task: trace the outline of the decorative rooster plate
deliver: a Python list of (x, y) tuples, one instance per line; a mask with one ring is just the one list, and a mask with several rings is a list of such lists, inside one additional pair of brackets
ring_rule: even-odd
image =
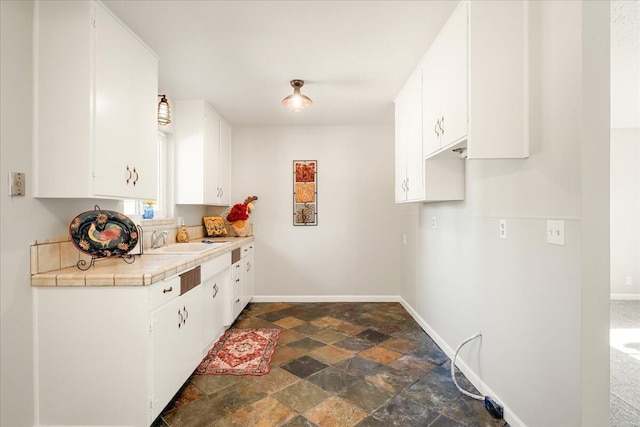
[(136, 226), (128, 217), (121, 213), (113, 211), (96, 209), (82, 213), (73, 219), (69, 227), (69, 232), (73, 243), (80, 251), (93, 257), (98, 258), (125, 255), (135, 247), (138, 241), (138, 230)]

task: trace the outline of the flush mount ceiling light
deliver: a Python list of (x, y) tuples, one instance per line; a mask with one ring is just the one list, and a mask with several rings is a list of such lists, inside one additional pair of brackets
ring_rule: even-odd
[(158, 95), (161, 99), (158, 105), (158, 110), (157, 119), (159, 124), (163, 126), (171, 123), (170, 106), (167, 99), (165, 95)]
[(306, 107), (312, 105), (312, 100), (308, 97), (300, 93), (300, 89), (304, 84), (303, 80), (296, 79), (289, 82), (294, 89), (294, 93), (286, 97), (282, 100), (282, 104), (286, 106), (293, 111), (302, 111)]

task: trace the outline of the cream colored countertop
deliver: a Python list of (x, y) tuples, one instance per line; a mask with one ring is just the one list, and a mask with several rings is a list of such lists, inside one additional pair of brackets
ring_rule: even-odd
[[(129, 264), (117, 257), (96, 260), (94, 266), (85, 271), (81, 270), (74, 266), (45, 273), (31, 275), (31, 284), (36, 287), (51, 286), (65, 287), (78, 286), (143, 286), (150, 285), (171, 276), (196, 266), (254, 240), (254, 237), (225, 237), (223, 238), (207, 238), (206, 240), (230, 241), (229, 244), (219, 247), (214, 247), (210, 250), (198, 254), (136, 255), (133, 263)], [(196, 239), (195, 242), (203, 239)]]

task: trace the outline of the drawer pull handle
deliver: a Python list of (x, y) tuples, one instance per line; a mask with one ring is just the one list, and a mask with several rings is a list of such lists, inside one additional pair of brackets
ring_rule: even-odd
[(214, 300), (217, 295), (219, 290), (219, 289), (217, 284), (214, 284), (213, 291), (214, 291), (212, 299), (213, 298)]
[(189, 314), (186, 308), (186, 307), (183, 306), (183, 310), (186, 316), (185, 315), (184, 322), (182, 323), (186, 323), (187, 318), (188, 320)]
[(184, 322), (184, 319), (182, 315), (180, 308), (178, 311), (179, 320), (178, 325), (178, 327), (179, 329)]
[(246, 270), (247, 272), (250, 271), (251, 267), (251, 263), (249, 262), (247, 262), (247, 266)]
[(126, 167), (126, 172), (128, 172), (128, 175), (126, 179), (126, 184), (128, 185), (132, 178), (132, 172), (128, 165)]
[(172, 292), (172, 287), (171, 287), (167, 289), (163, 289), (163, 294), (168, 292)]
[(240, 282), (240, 281), (239, 277), (237, 280), (236, 278), (236, 282)]
[(235, 303), (239, 303), (240, 301), (239, 297), (238, 299), (236, 299)]
[(133, 182), (134, 187), (137, 183), (139, 178), (139, 176), (138, 172), (135, 167), (133, 168), (133, 172), (135, 175), (135, 180)]

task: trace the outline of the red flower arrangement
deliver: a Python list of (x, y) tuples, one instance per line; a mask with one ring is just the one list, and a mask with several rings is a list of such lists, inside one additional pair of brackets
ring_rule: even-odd
[(246, 203), (240, 203), (234, 205), (227, 216), (228, 221), (232, 222), (239, 221), (243, 221), (249, 219), (248, 211)]

